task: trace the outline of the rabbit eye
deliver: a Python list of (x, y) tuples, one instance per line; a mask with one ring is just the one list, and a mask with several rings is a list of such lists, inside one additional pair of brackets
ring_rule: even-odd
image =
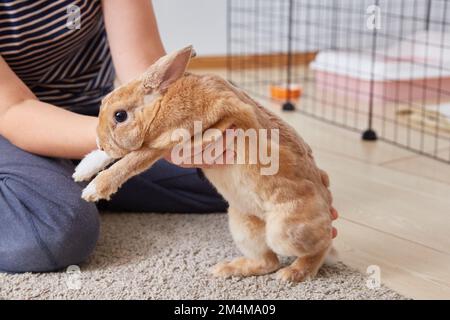
[(127, 120), (128, 116), (126, 111), (122, 110), (118, 110), (114, 115), (115, 121), (119, 123), (121, 123)]

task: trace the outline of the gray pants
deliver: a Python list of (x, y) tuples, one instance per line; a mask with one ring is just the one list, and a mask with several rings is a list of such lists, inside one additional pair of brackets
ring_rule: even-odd
[[(99, 234), (99, 222), (98, 209), (94, 204), (85, 202), (80, 198), (82, 187), (71, 179), (74, 168), (72, 161), (41, 157), (26, 152), (10, 144), (7, 140), (0, 136), (0, 271), (11, 272), (40, 272), (56, 270), (84, 261), (94, 250)], [(101, 209), (116, 211), (159, 212), (222, 212), (226, 210), (227, 204), (208, 182), (200, 177), (195, 169), (184, 169), (161, 160), (146, 172), (128, 181), (110, 201), (98, 204)]]

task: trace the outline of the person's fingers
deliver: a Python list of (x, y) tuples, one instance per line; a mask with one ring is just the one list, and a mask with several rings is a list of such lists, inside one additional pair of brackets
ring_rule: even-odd
[(217, 137), (214, 137), (214, 141), (209, 143), (203, 150), (203, 155), (204, 163), (211, 166), (232, 163), (231, 160), (233, 160), (235, 156), (235, 152), (233, 149), (232, 145), (234, 145), (234, 141), (226, 141), (225, 136), (226, 132), (223, 132), (221, 136)]
[(233, 163), (234, 160), (236, 155), (234, 151), (233, 150), (229, 150), (227, 149), (221, 154), (216, 157), (211, 163), (207, 163), (205, 162), (200, 165), (196, 165), (195, 167), (202, 168), (209, 168), (226, 164)]
[(224, 157), (226, 150), (225, 142), (223, 138), (223, 136), (222, 136), (216, 140), (208, 145), (203, 149), (203, 153), (202, 156), (206, 164), (214, 165), (215, 164), (223, 164), (224, 162)]
[(177, 162), (175, 163), (171, 151), (164, 157), (167, 161), (177, 164), (178, 166), (186, 168), (209, 168), (218, 165), (232, 163), (236, 155), (235, 151), (232, 148), (233, 141), (227, 143), (226, 139), (224, 139), (225, 132), (220, 136), (215, 136), (211, 139), (208, 139), (208, 142), (202, 145), (197, 145), (185, 144), (183, 150), (190, 150), (181, 160), (176, 158)]
[[(336, 220), (339, 216), (338, 212), (337, 211), (334, 207), (331, 207), (330, 210), (331, 219), (334, 220)], [(336, 228), (334, 227), (332, 227), (332, 238), (336, 238), (338, 233)]]
[(336, 220), (339, 216), (339, 215), (337, 211), (334, 207), (331, 207), (330, 212), (332, 220)]
[(175, 164), (180, 167), (185, 168), (195, 168), (199, 167), (206, 168), (210, 166), (206, 164), (199, 165), (195, 165), (193, 161), (193, 157), (184, 158), (180, 161), (181, 160), (177, 160), (176, 163), (173, 158), (172, 160), (172, 152), (168, 152), (163, 158), (167, 161), (171, 163)]
[(337, 237), (337, 233), (338, 233), (336, 228), (334, 227), (332, 227), (332, 238), (336, 238)]
[[(181, 167), (187, 168), (198, 167), (203, 167), (205, 168), (210, 165), (210, 159), (205, 159), (204, 154), (205, 150), (209, 150), (214, 147), (215, 143), (222, 144), (221, 137), (217, 137), (217, 139), (213, 141), (209, 141), (206, 143), (200, 144), (196, 144), (192, 143), (192, 140), (187, 141), (182, 147), (183, 153), (182, 158), (177, 160), (176, 164)], [(173, 162), (172, 157), (169, 161)]]
[(234, 160), (236, 156), (236, 152), (233, 150), (231, 150), (227, 149), (224, 154), (225, 161), (223, 162), (226, 164), (230, 163), (234, 163)]

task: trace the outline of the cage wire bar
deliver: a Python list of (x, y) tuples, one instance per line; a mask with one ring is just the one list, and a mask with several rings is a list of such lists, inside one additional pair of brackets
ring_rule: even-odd
[(228, 16), (227, 21), (228, 79), (257, 97), (271, 100), (270, 87), (292, 88), (300, 85), (302, 93), (299, 99), (294, 99), (288, 89), (285, 101), (278, 101), (285, 110), (294, 110), (321, 120), (362, 133), (363, 138), (367, 140), (380, 139), (450, 164), (450, 7), (449, 0), (227, 0)]

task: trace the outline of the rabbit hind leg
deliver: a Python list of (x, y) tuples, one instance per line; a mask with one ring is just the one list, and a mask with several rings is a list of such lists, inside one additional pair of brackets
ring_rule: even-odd
[(277, 255), (267, 246), (265, 238), (265, 222), (256, 216), (252, 215), (244, 214), (230, 208), (229, 211), (229, 221), (231, 233), (236, 244), (244, 256), (233, 260), (220, 263), (213, 267), (212, 272), (215, 276), (227, 277), (236, 276), (240, 276), (244, 277), (248, 276), (263, 275), (276, 271), (280, 265)]
[(277, 253), (284, 256), (293, 256), (298, 258), (291, 265), (280, 270), (277, 275), (281, 280), (299, 282), (313, 278), (317, 273), (324, 261), (328, 253), (332, 243), (331, 234), (331, 220), (328, 213), (324, 209), (322, 214), (316, 213), (313, 218), (307, 219), (307, 217), (314, 216), (305, 211), (310, 210), (315, 206), (307, 202), (316, 201), (310, 197), (306, 202), (299, 200), (297, 204), (291, 203), (286, 211), (276, 211), (268, 214), (267, 225), (267, 241), (270, 247)]
[(315, 254), (297, 258), (292, 264), (279, 270), (277, 273), (277, 276), (280, 280), (294, 282), (300, 282), (310, 280), (315, 277), (318, 271), (322, 265), (328, 253), (329, 247)]

